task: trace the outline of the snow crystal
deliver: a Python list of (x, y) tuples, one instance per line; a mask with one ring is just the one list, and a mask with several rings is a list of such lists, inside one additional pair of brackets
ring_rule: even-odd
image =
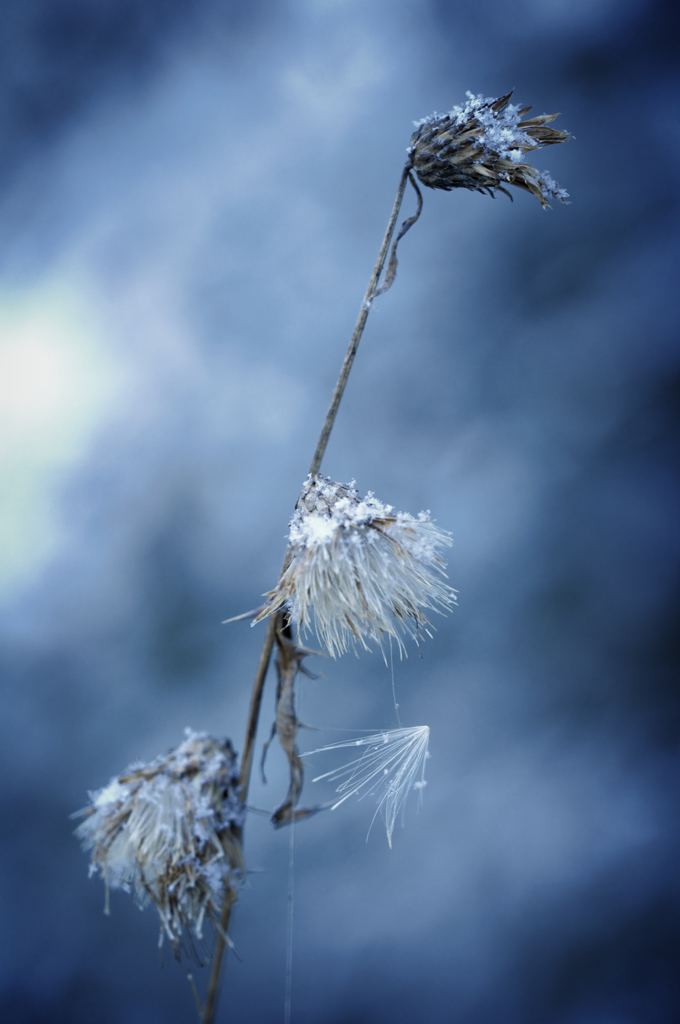
[(546, 170), (537, 174), (537, 179), (542, 192), (546, 199), (551, 198), (559, 200), (563, 202), (569, 198), (569, 194), (567, 190), (558, 186), (551, 176)]

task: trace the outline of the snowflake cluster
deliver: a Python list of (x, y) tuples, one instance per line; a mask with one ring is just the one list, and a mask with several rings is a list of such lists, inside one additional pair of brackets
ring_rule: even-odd
[(474, 117), (484, 127), (484, 131), (476, 140), (477, 147), (488, 153), (495, 153), (499, 157), (511, 160), (519, 164), (523, 151), (536, 148), (536, 141), (520, 127), (520, 105), (509, 103), (499, 111), (493, 108), (496, 98), (486, 98), (480, 94), (476, 96), (468, 90), (468, 102), (462, 106), (458, 105), (453, 107), (449, 114), (457, 126), (463, 125)]
[(564, 202), (569, 198), (569, 193), (563, 188), (558, 185), (547, 171), (537, 173), (537, 180), (543, 194), (546, 199), (551, 198)]

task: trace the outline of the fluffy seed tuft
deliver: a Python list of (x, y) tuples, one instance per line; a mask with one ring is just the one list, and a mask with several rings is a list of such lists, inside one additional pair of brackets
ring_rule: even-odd
[(255, 622), (284, 607), (302, 630), (308, 630), (312, 618), (319, 638), (333, 658), (359, 643), (368, 650), (367, 639), (382, 643), (386, 637), (393, 637), (404, 651), (403, 633), (418, 640), (421, 627), (430, 636), (425, 610), (448, 611), (456, 601), (455, 591), (444, 582), (444, 564), (439, 556), (440, 549), (453, 543), (448, 534), (436, 527), (426, 512), (415, 518), (377, 500), (370, 491), (363, 500), (352, 484), (338, 484), (318, 474), (307, 478), (291, 521), (286, 562), (280, 578)]
[(106, 910), (108, 914), (108, 888), (120, 888), (133, 894), (140, 907), (151, 899), (159, 914), (161, 922), (159, 945), (166, 934), (177, 956), (184, 928), (192, 931), (201, 940), (205, 916), (217, 921), (227, 888), (237, 886), (243, 870), (240, 842), (237, 831), (243, 821), (244, 809), (238, 794), (236, 756), (229, 741), (220, 741), (187, 729), (183, 744), (148, 764), (134, 765), (102, 789), (90, 794), (90, 805), (79, 814), (87, 816), (75, 832), (91, 855), (90, 874), (101, 873), (107, 889)]
[(371, 794), (378, 798), (378, 804), (373, 821), (379, 812), (383, 816), (390, 848), (396, 818), (403, 806), (409, 791), (414, 788), (421, 796), (426, 783), (424, 778), (425, 762), (428, 757), (429, 727), (421, 726), (391, 730), (318, 748), (303, 755), (307, 756), (331, 750), (365, 748), (361, 755), (344, 766), (316, 777), (313, 781), (341, 781), (335, 790), (341, 797), (331, 806), (333, 810), (350, 797), (358, 794), (360, 799)]

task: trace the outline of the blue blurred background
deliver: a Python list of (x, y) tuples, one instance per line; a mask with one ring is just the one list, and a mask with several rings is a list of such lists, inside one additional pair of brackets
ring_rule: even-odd
[[(281, 0), (5, 0), (0, 10), (0, 575), (2, 818), (0, 1014), (14, 1024), (170, 1024), (195, 1019), (185, 968), (157, 950), (157, 917), (114, 893), (110, 919), (67, 816), (133, 759), (149, 759), (180, 742), (185, 725), (231, 737), (239, 750), (263, 629), (219, 622), (253, 606), (277, 578), (286, 529), (384, 230), (414, 120), (462, 101), (467, 88), (557, 112), (576, 140), (535, 157), (571, 193), (572, 205), (544, 213), (533, 198), (426, 192), (423, 217), (402, 244), (398, 282), (374, 306), (323, 470), (413, 514), (427, 508), (455, 538), (449, 573), (461, 603), (433, 638), (393, 668), (402, 721), (432, 726), (424, 806), (411, 802), (391, 852), (366, 800), (300, 823), (296, 833), (293, 1019), (298, 1024), (375, 1024), (420, 1021), (468, 1024), (672, 1024), (680, 1019), (678, 839), (678, 699), (676, 686), (678, 302), (678, 37), (673, 4), (645, 0)], [(259, 1022), (283, 1019), (289, 835), (254, 813), (245, 838), (250, 877), (235, 913), (220, 1019)], [(299, 717), (319, 730), (302, 739), (307, 748), (395, 722), (390, 671), (377, 653), (320, 663), (324, 677), (301, 687)], [(255, 780), (252, 804), (273, 810), (287, 789), (285, 759), (272, 749), (267, 787)], [(275, 707), (270, 680), (259, 738), (266, 737)], [(331, 795), (308, 782), (303, 804)], [(208, 969), (193, 968), (202, 990)]]

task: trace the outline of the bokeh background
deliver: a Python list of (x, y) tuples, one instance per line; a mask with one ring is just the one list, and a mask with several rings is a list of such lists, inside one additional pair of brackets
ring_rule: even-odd
[[(249, 0), (5, 0), (0, 9), (0, 574), (2, 825), (0, 1015), (14, 1024), (173, 1024), (195, 1019), (185, 968), (157, 950), (158, 918), (117, 893), (105, 918), (101, 882), (90, 879), (68, 815), (132, 760), (152, 758), (180, 741), (185, 726), (230, 736), (239, 749), (263, 629), (220, 621), (252, 607), (276, 580), (287, 525), (391, 208), (413, 120), (463, 101), (466, 89), (496, 96), (510, 89), (539, 113), (556, 111), (576, 139), (535, 158), (571, 194), (572, 204), (544, 213), (533, 198), (426, 192), (422, 220), (403, 241), (397, 284), (375, 304), (323, 469), (413, 514), (426, 507), (455, 538), (449, 571), (461, 604), (423, 647), (393, 667), (403, 723), (432, 726), (424, 805), (411, 801), (390, 850), (369, 801), (347, 803), (299, 825), (296, 833), (293, 1010), (296, 1024), (375, 1024), (420, 1021), (471, 1024), (672, 1024), (680, 1019), (678, 840), (678, 700), (674, 671), (678, 547), (677, 424), (678, 35), (673, 5), (649, 0)], [(283, 1019), (290, 836), (254, 811), (246, 835), (249, 881), (235, 913), (220, 1019), (254, 1023)], [(300, 718), (313, 727), (306, 748), (395, 723), (390, 670), (377, 653), (318, 663), (324, 677), (300, 689)], [(271, 811), (287, 790), (285, 760), (272, 749), (267, 787), (255, 780), (252, 804)], [(265, 739), (275, 709), (270, 679), (259, 738)], [(303, 804), (329, 799), (321, 784), (307, 784)], [(208, 969), (193, 966), (202, 991)]]

